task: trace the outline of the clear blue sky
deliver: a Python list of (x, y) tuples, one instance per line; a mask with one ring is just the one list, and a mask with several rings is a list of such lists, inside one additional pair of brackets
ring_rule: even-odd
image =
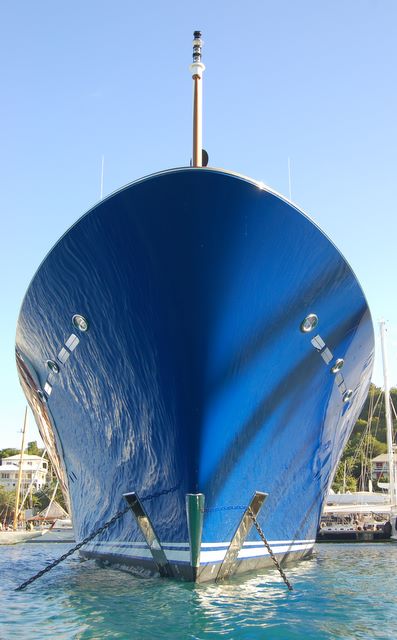
[[(101, 157), (105, 155), (105, 195), (139, 177), (161, 169), (188, 164), (191, 153), (191, 82), (189, 71), (192, 31), (203, 30), (205, 71), (204, 84), (204, 145), (210, 154), (210, 165), (242, 172), (288, 196), (288, 156), (291, 160), (293, 200), (317, 222), (348, 259), (365, 291), (376, 323), (382, 316), (389, 322), (389, 354), (391, 383), (397, 385), (397, 310), (395, 302), (397, 217), (395, 199), (397, 171), (397, 4), (395, 0), (300, 0), (266, 0), (185, 2), (72, 0), (66, 3), (28, 0), (3, 4), (1, 15), (1, 144), (0, 149), (1, 203), (0, 448), (19, 444), (25, 401), (16, 376), (14, 360), (15, 327), (22, 298), (36, 268), (60, 235), (99, 198)], [(382, 379), (378, 348), (374, 381), (381, 385)], [(28, 439), (38, 438), (31, 418)]]

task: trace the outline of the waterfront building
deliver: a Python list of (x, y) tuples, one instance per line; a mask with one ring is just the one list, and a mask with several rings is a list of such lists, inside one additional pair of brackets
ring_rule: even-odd
[[(22, 462), (22, 481), (21, 485), (22, 491), (26, 491), (31, 485), (32, 493), (43, 487), (47, 483), (48, 469), (48, 460), (36, 455), (24, 454)], [(9, 491), (14, 490), (17, 485), (20, 465), (20, 454), (10, 456), (1, 460), (0, 471), (0, 485)]]
[[(389, 476), (389, 457), (388, 453), (384, 453), (377, 456), (371, 460), (371, 476), (372, 480), (377, 481), (388, 480)], [(394, 477), (397, 477), (397, 454), (396, 447), (397, 446), (393, 445), (394, 455)]]

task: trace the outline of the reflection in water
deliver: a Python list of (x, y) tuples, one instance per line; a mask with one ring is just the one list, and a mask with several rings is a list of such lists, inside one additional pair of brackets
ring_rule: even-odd
[[(21, 545), (13, 549), (3, 547), (0, 558), (2, 609), (0, 613), (0, 637), (53, 639), (68, 640), (75, 639), (90, 640), (102, 638), (196, 640), (219, 637), (228, 639), (293, 638), (327, 639), (336, 638), (391, 638), (390, 630), (397, 625), (396, 599), (397, 581), (394, 568), (397, 557), (397, 544), (347, 545), (321, 545), (314, 559), (286, 568), (295, 591), (289, 592), (275, 570), (219, 584), (194, 585), (163, 579), (141, 579), (113, 569), (102, 569), (91, 561), (82, 563), (76, 558), (64, 563), (23, 592), (15, 593), (11, 589), (66, 549), (66, 545), (43, 544)], [(33, 631), (40, 628), (39, 637)]]

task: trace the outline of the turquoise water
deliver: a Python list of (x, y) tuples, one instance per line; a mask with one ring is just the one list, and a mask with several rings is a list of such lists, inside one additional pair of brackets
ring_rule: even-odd
[(395, 637), (397, 628), (397, 544), (389, 543), (367, 544), (317, 544), (315, 557), (287, 568), (286, 572), (295, 589), (289, 593), (276, 571), (272, 570), (219, 585), (192, 585), (161, 579), (141, 579), (120, 571), (98, 567), (93, 561), (81, 562), (74, 555), (22, 592), (13, 592), (15, 587), (68, 549), (68, 545), (42, 543), (0, 547), (0, 638), (53, 640), (132, 639), (146, 640), (167, 639), (200, 640), (217, 638), (238, 640), (265, 639), (387, 639)]

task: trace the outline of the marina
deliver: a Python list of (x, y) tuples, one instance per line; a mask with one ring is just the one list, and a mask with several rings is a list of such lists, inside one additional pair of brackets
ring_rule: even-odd
[(394, 518), (392, 508), (393, 502), (388, 493), (362, 491), (360, 492), (329, 495), (323, 509), (319, 528), (316, 539), (317, 542), (346, 542), (350, 541), (365, 542), (374, 542), (391, 540), (393, 531)]

